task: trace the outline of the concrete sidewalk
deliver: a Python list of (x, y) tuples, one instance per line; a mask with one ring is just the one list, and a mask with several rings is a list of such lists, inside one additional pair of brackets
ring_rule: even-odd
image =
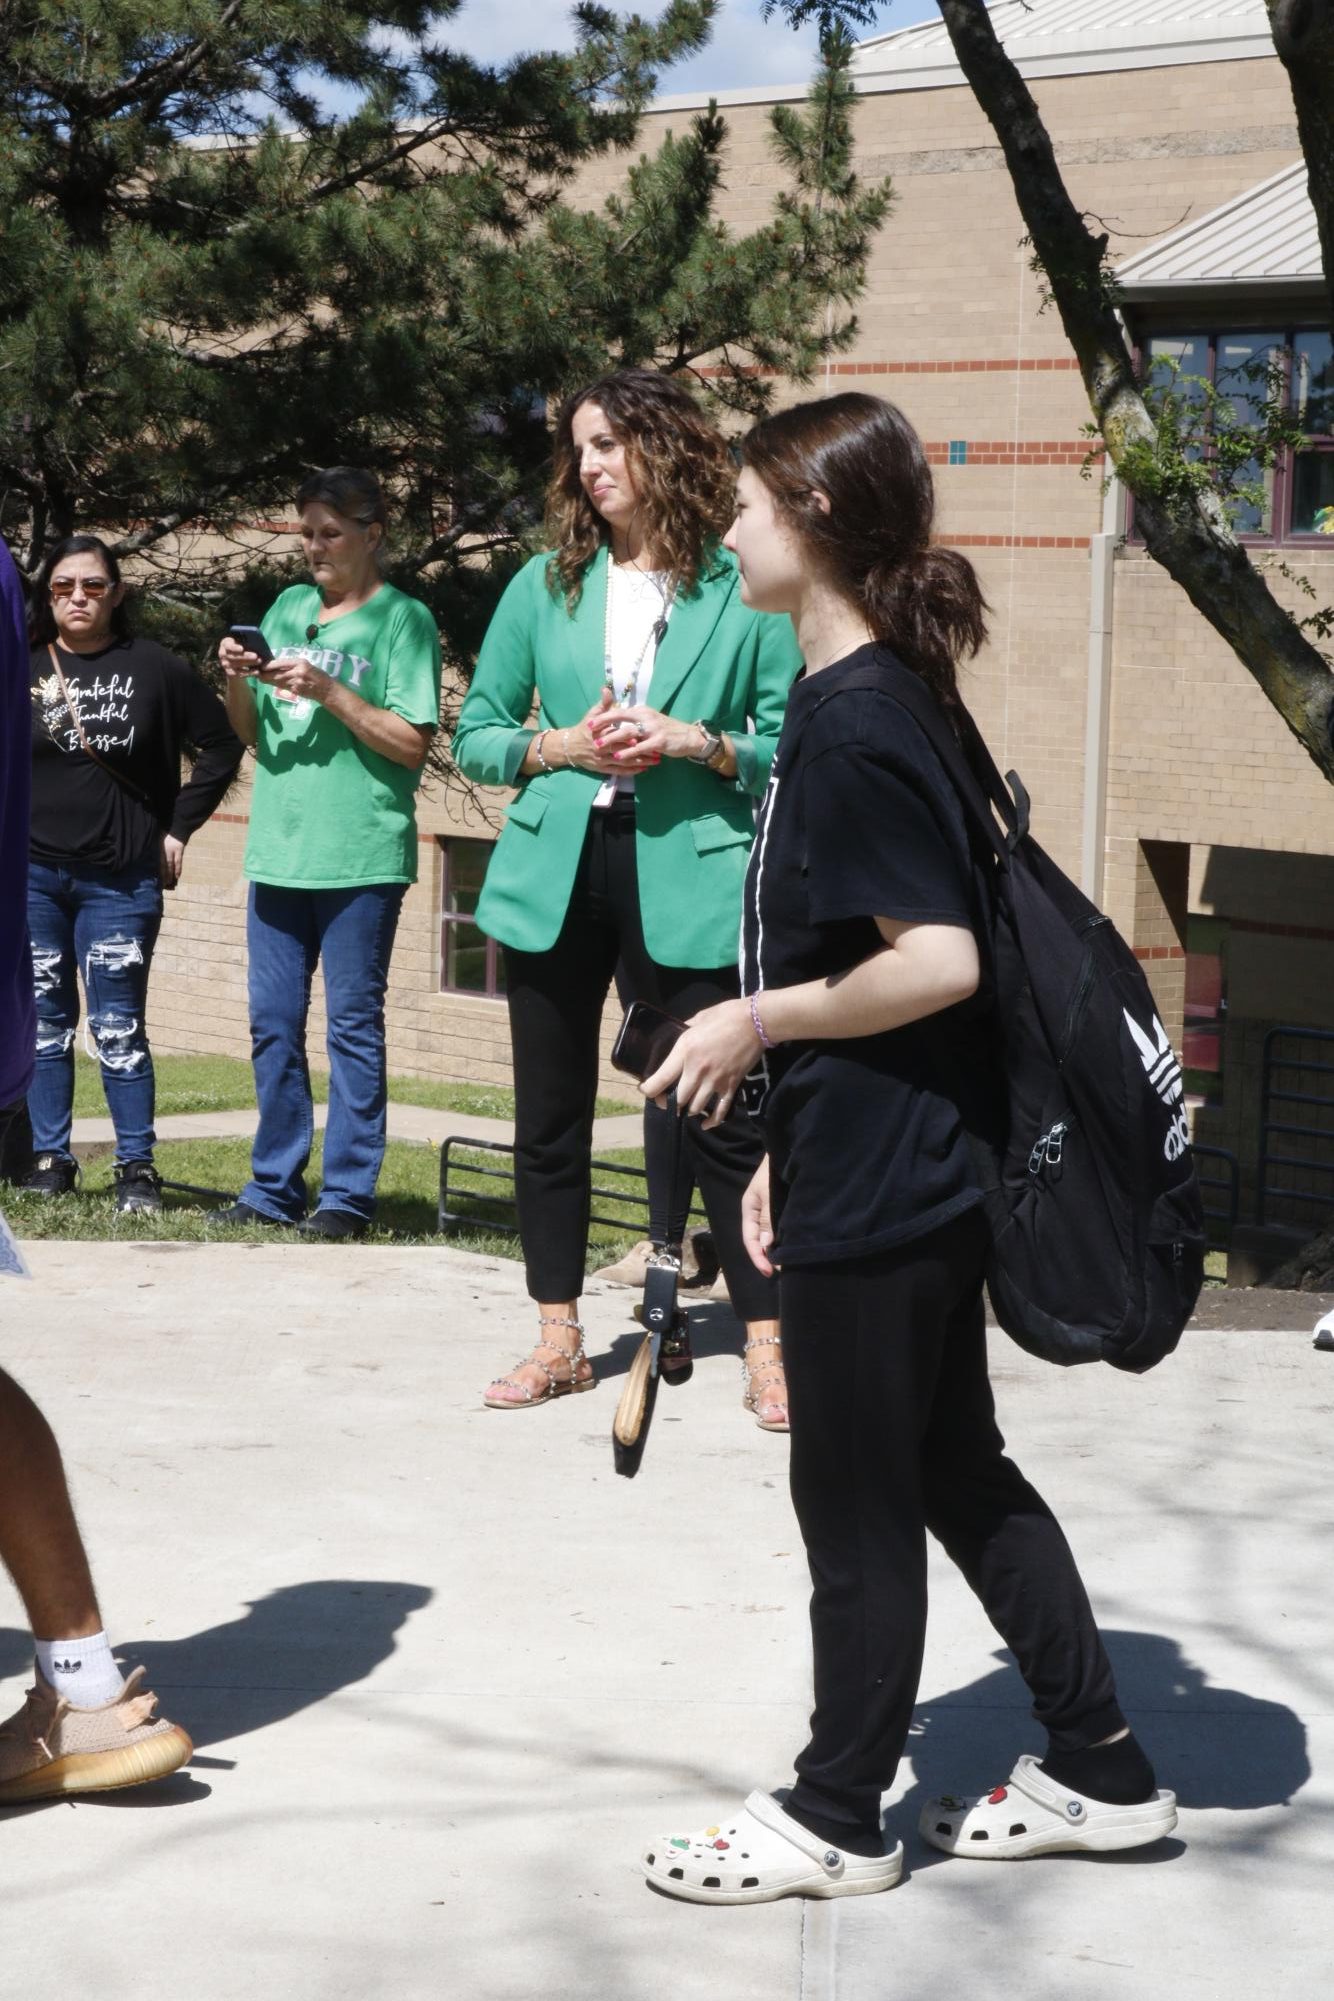
[[(389, 1139), (437, 1145), (448, 1136), (513, 1144), (513, 1122), (392, 1102), (388, 1106)], [(154, 1122), (158, 1141), (251, 1137), (255, 1131), (257, 1114), (253, 1107), (238, 1110), (161, 1116)], [(593, 1127), (593, 1145), (598, 1151), (642, 1145), (642, 1113), (631, 1109), (625, 1115), (596, 1118)], [(74, 1146), (114, 1142), (115, 1132), (110, 1117), (87, 1117), (74, 1120), (71, 1141)], [(315, 1128), (322, 1130), (327, 1120), (327, 1105), (314, 1106)]]
[[(199, 1741), (193, 1768), (156, 1788), (6, 1813), (0, 1951), (15, 1993), (89, 1992), (104, 2001), (547, 2001), (748, 2001), (1129, 2000), (1276, 2001), (1327, 1966), (1334, 1705), (1328, 1614), (1334, 1361), (1301, 1333), (1199, 1332), (1151, 1378), (1045, 1369), (993, 1337), (1001, 1419), (1021, 1461), (1060, 1512), (1084, 1566), (1139, 1731), (1184, 1804), (1179, 1838), (1130, 1856), (986, 1867), (932, 1857), (912, 1832), (924, 1793), (1002, 1779), (1019, 1749), (1039, 1747), (1020, 1685), (959, 1579), (939, 1563), (916, 1732), (888, 1813), (912, 1873), (882, 1898), (728, 1911), (676, 1905), (646, 1890), (633, 1863), (646, 1837), (713, 1819), (754, 1786), (785, 1782), (809, 1704), (804, 1564), (785, 1489), (785, 1440), (759, 1433), (740, 1411), (735, 1324), (721, 1305), (698, 1308), (696, 1379), (663, 1397), (640, 1478), (616, 1479), (607, 1440), (618, 1380), (633, 1347), (628, 1292), (590, 1287), (585, 1312), (600, 1388), (548, 1408), (496, 1415), (480, 1408), (479, 1388), (532, 1338), (519, 1267), (450, 1250), (47, 1242), (27, 1246), (37, 1282), (6, 1287), (3, 1359), (40, 1398), (61, 1435), (114, 1637)], [(0, 1716), (21, 1699), (28, 1647), (11, 1597), (0, 1614)]]

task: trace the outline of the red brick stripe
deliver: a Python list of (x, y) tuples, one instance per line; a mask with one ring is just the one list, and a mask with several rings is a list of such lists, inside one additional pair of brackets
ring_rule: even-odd
[[(1072, 355), (1040, 358), (973, 358), (949, 360), (923, 359), (882, 359), (831, 362), (817, 372), (819, 376), (870, 376), (896, 374), (1025, 372), (1077, 371), (1079, 364)], [(714, 366), (702, 367), (696, 372), (705, 379), (735, 373), (748, 377), (776, 377), (783, 372), (775, 368), (753, 365), (733, 371)]]
[(953, 533), (945, 536), (933, 537), (934, 542), (947, 547), (988, 547), (1067, 550), (1072, 549), (1088, 550), (1090, 543), (1089, 537)]
[(1224, 914), (1223, 920), (1233, 930), (1240, 932), (1303, 939), (1324, 942), (1334, 942), (1334, 929), (1261, 920), (1227, 918)]
[(1186, 958), (1185, 948), (1178, 945), (1172, 946), (1145, 946), (1133, 948), (1135, 958), (1140, 961), (1157, 960), (1177, 960)]
[(830, 371), (834, 374), (918, 374), (941, 373), (1078, 371), (1078, 361), (1072, 356), (1041, 358), (974, 358), (950, 360), (886, 360), (832, 363)]
[(1050, 464), (1082, 466), (1094, 448), (1090, 444), (1067, 441), (967, 441), (965, 461), (951, 461), (948, 442), (926, 440), (924, 447), (929, 463), (936, 466), (960, 466), (964, 469), (979, 465), (1043, 465)]

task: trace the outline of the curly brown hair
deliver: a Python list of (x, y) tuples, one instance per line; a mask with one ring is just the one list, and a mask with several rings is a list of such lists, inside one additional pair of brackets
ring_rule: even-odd
[(546, 570), (550, 589), (561, 592), (571, 613), (579, 603), (586, 569), (601, 545), (611, 541), (611, 527), (595, 509), (582, 484), (571, 430), (576, 411), (588, 402), (600, 407), (615, 438), (623, 445), (642, 511), (645, 542), (667, 574), (674, 594), (690, 594), (713, 560), (734, 512), (735, 471), (726, 440), (677, 378), (649, 369), (623, 369), (612, 372), (574, 393), (561, 408), (555, 431), (553, 473), (547, 494), (546, 534), (555, 551)]

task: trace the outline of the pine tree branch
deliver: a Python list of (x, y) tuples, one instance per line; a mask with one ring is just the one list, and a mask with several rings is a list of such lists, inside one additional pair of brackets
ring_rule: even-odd
[(133, 555), (145, 551), (188, 522), (199, 519), (205, 514), (208, 503), (204, 495), (194, 495), (171, 512), (162, 514), (136, 531), (111, 543), (112, 552), (117, 558)]
[(240, 13), (245, 0), (226, 0), (213, 29), (190, 45), (136, 71), (134, 76), (98, 92), (82, 89), (65, 74), (58, 79), (39, 73), (33, 75), (30, 82), (53, 103), (62, 104), (86, 119), (111, 118), (135, 106), (152, 114), (199, 68)]

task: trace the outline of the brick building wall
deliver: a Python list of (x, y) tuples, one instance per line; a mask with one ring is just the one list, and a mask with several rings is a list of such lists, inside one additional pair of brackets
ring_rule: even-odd
[[(857, 344), (804, 394), (859, 387), (898, 401), (921, 432), (936, 470), (940, 534), (973, 559), (991, 608), (991, 639), (966, 676), (966, 691), (1003, 768), (1016, 766), (1032, 794), (1038, 836), (1070, 872), (1080, 873), (1091, 539), (1103, 523), (1098, 479), (1081, 478), (1087, 405), (1055, 311), (1046, 311), (998, 146), (967, 91), (960, 87), (865, 94), (854, 112), (859, 172), (894, 177), (895, 208), (873, 249)], [(1131, 544), (1117, 556), (1103, 902), (1143, 956), (1169, 1029), (1180, 1034), (1186, 933), (1191, 911), (1233, 913), (1234, 1004), (1314, 1019), (1334, 978), (1334, 913), (1328, 903), (1299, 937), (1245, 932), (1255, 886), (1210, 857), (1241, 849), (1272, 857), (1260, 903), (1288, 857), (1326, 857), (1334, 846), (1330, 792), (1262, 695), (1163, 572)], [(1290, 94), (1276, 58), (1039, 79), (1032, 83), (1075, 202), (1111, 227), (1114, 259), (1239, 194), (1291, 162), (1298, 150)], [(161, 1047), (245, 1047), (241, 793), (191, 847), (188, 874), (165, 923), (152, 1017)], [(421, 800), (421, 881), (405, 903), (389, 998), (390, 1066), (399, 1071), (502, 1080), (509, 1074), (504, 1002), (439, 993), (440, 838), (486, 835), (474, 812), (436, 788)], [(741, 232), (769, 216), (776, 176), (763, 104), (724, 106), (729, 128), (724, 215)], [(646, 118), (635, 152), (686, 126), (691, 110), (674, 105)], [(625, 174), (625, 157), (596, 164), (581, 180), (581, 198), (596, 201)], [(1323, 597), (1334, 592), (1334, 552), (1300, 560)]]

